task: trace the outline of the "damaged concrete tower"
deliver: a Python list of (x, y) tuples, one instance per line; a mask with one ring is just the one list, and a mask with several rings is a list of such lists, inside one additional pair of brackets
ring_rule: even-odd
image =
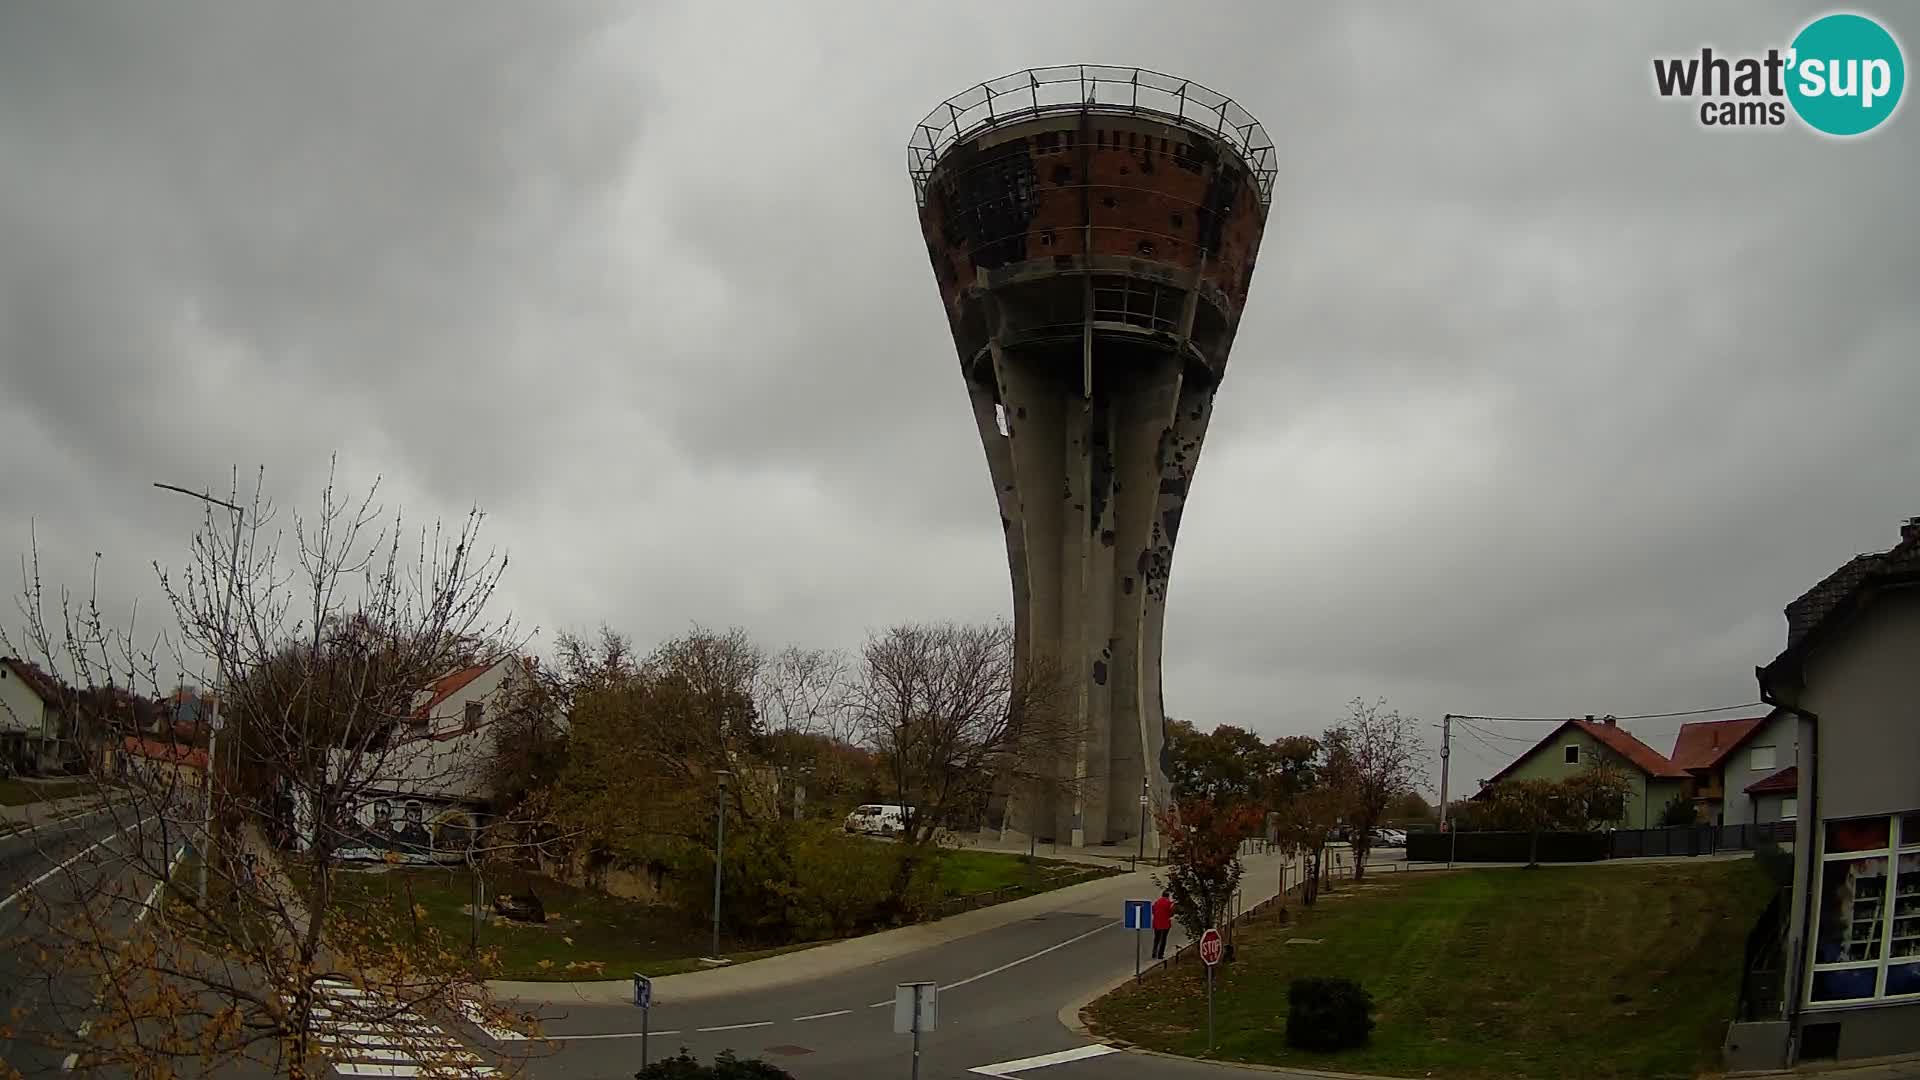
[(1057, 843), (1133, 845), (1140, 840), (1142, 799), (1166, 806), (1161, 651), (1168, 576), (1182, 510), (1248, 291), (1274, 178), (1275, 151), (1260, 125), (1233, 101), (1191, 82), (1139, 69), (1087, 65), (1031, 69), (975, 86), (938, 106), (915, 130), (908, 157), (924, 235), (997, 494), (1011, 568), (1018, 661), (1029, 671), (1042, 661), (1066, 673), (1066, 706), (1084, 732), (1071, 754), (1041, 766), (1061, 783), (1043, 795), (1014, 799), (1013, 828)]

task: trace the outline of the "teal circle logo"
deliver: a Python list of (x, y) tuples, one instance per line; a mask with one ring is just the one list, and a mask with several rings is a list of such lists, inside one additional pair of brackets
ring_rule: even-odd
[(1869, 132), (1889, 118), (1898, 106), (1904, 87), (1904, 62), (1900, 47), (1891, 34), (1876, 21), (1858, 14), (1840, 13), (1823, 16), (1804, 27), (1792, 41), (1787, 95), (1798, 117), (1814, 129), (1833, 136), (1852, 136)]

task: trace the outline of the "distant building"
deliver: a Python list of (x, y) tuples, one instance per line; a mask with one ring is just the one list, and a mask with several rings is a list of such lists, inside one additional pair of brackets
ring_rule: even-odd
[(1681, 726), (1670, 760), (1695, 778), (1694, 802), (1700, 823), (1731, 826), (1791, 819), (1791, 815), (1781, 813), (1790, 806), (1766, 795), (1778, 794), (1771, 787), (1758, 792), (1749, 790), (1792, 768), (1796, 762), (1797, 724), (1789, 710), (1776, 709), (1764, 717), (1692, 722)]
[(16, 771), (47, 773), (63, 770), (68, 763), (69, 748), (65, 746), (61, 691), (57, 681), (30, 662), (14, 657), (0, 657), (0, 760)]
[[(349, 835), (338, 839), (340, 856), (349, 859), (401, 858), (405, 861), (457, 861), (464, 858), (467, 844), (488, 819), (492, 794), (488, 781), (494, 738), (493, 723), (502, 713), (517, 682), (531, 673), (531, 662), (519, 657), (504, 657), (448, 672), (417, 693), (412, 713), (381, 744), (350, 759), (350, 751), (335, 748), (330, 755), (335, 769), (353, 768), (360, 800)], [(311, 813), (296, 810), (296, 832), (311, 841)]]
[(1616, 824), (1621, 828), (1636, 829), (1657, 826), (1664, 810), (1672, 801), (1688, 799), (1692, 793), (1692, 777), (1688, 772), (1620, 727), (1611, 718), (1566, 721), (1487, 781), (1486, 788), (1509, 779), (1562, 780), (1599, 765), (1614, 765), (1626, 776), (1629, 786), (1623, 819)]

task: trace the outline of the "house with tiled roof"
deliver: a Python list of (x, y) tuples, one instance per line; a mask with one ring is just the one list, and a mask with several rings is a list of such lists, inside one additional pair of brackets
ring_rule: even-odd
[(1486, 781), (1481, 793), (1507, 779), (1563, 780), (1600, 765), (1615, 765), (1630, 783), (1624, 816), (1616, 827), (1634, 829), (1657, 826), (1669, 804), (1691, 798), (1693, 776), (1660, 753), (1620, 727), (1612, 718), (1589, 719), (1569, 720), (1555, 727), (1549, 734)]
[(1765, 716), (1687, 723), (1680, 728), (1670, 759), (1695, 779), (1694, 799), (1697, 820), (1705, 824), (1733, 826), (1781, 820), (1780, 811), (1792, 808), (1772, 799), (1764, 803), (1748, 788), (1795, 764), (1797, 724), (1789, 711), (1777, 708)]
[(59, 771), (66, 763), (69, 749), (63, 745), (64, 724), (60, 683), (31, 662), (15, 657), (0, 657), (0, 762), (16, 771), (45, 773)]
[[(416, 694), (408, 717), (391, 732), (384, 745), (359, 757), (364, 783), (360, 785), (361, 804), (355, 811), (357, 829), (340, 854), (349, 859), (383, 859), (397, 856), (407, 861), (456, 861), (464, 857), (464, 841), (489, 818), (491, 795), (487, 772), (493, 755), (494, 721), (500, 716), (517, 681), (532, 671), (532, 661), (516, 655), (487, 659), (445, 673)], [(337, 765), (348, 751), (334, 750)]]
[(1751, 793), (1796, 801), (1793, 880), (1778, 942), (1785, 960), (1777, 974), (1778, 1004), (1735, 1025), (1728, 1038), (1730, 1068), (1782, 1067), (1819, 1059), (1856, 1059), (1920, 1052), (1920, 518), (1910, 518), (1892, 549), (1855, 556), (1787, 606), (1787, 647), (1756, 674), (1762, 699), (1793, 715), (1799, 752), (1794, 769), (1779, 771), (1748, 788)]

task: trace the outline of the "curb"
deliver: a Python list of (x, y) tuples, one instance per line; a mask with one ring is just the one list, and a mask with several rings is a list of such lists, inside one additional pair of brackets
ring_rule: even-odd
[(1384, 1075), (1336, 1072), (1232, 1061), (1221, 1059), (1191, 1057), (1125, 1045), (1120, 1047), (1125, 1053), (1174, 1061), (1293, 1077), (1313, 1078), (1317, 1080), (1409, 1080), (1409, 1078)]

